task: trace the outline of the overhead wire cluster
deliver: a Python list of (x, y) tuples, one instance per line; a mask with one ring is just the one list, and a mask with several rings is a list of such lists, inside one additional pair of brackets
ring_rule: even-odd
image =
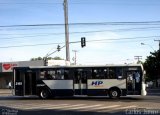
[[(118, 25), (124, 26), (128, 26), (133, 25), (140, 26), (140, 27), (131, 27), (125, 28), (113, 29), (95, 30), (77, 31), (70, 32), (70, 34), (75, 34), (92, 33), (105, 32), (110, 31), (115, 32), (113, 31), (118, 32), (135, 31), (144, 31), (149, 29), (150, 30), (156, 30), (160, 29), (160, 21), (142, 21), (140, 22), (104, 22), (86, 23), (69, 23), (70, 26), (90, 26), (100, 26), (104, 25), (115, 26), (120, 26)], [(8, 33), (10, 34), (4, 33), (0, 33), (1, 37), (0, 36), (0, 40), (4, 40), (8, 39), (10, 40), (20, 38), (18, 39), (27, 38), (34, 38), (43, 37), (59, 35), (64, 35), (64, 32), (54, 32), (52, 33), (31, 33), (34, 35), (20, 34), (14, 34)], [(18, 28), (19, 29), (29, 28), (30, 30), (30, 27), (36, 27), (37, 29), (43, 27), (51, 27), (64, 26), (64, 24), (33, 24), (29, 25), (12, 25), (0, 26), (0, 30), (3, 29), (9, 28), (12, 29)], [(87, 41), (87, 42), (91, 42), (108, 41), (115, 40), (113, 41), (119, 40), (117, 41), (124, 40), (131, 39), (129, 40), (138, 39), (146, 39), (156, 37), (154, 38), (159, 37), (158, 35), (156, 36), (147, 36), (137, 37), (139, 36), (132, 38), (127, 38), (109, 39), (100, 39)], [(5, 46), (1, 46), (0, 48), (6, 48), (21, 47), (34, 46), (47, 45), (60, 44), (64, 44), (64, 42), (62, 43), (55, 43), (51, 42), (49, 43), (45, 43), (33, 44), (19, 45)], [(5, 36), (10, 36), (11, 34), (11, 37), (2, 37)], [(141, 27), (142, 26), (143, 24), (143, 27)]]
[[(109, 31), (114, 32), (118, 32), (137, 31), (146, 31), (151, 30), (151, 31), (160, 29), (160, 21), (158, 20), (156, 21), (142, 21), (134, 22), (130, 21), (124, 22), (93, 22), (73, 23), (69, 23), (69, 26), (74, 28), (75, 27), (79, 27), (83, 28), (88, 27), (94, 28), (92, 26), (98, 27), (99, 26), (111, 26), (115, 28), (113, 29), (92, 29), (80, 31), (72, 31), (68, 34), (90, 34), (103, 32), (107, 32)], [(66, 33), (59, 31), (61, 32), (46, 32), (42, 33), (21, 32), (15, 33), (9, 32), (17, 30), (15, 31), (21, 30), (23, 31), (44, 29), (45, 30), (51, 29), (59, 27), (64, 27), (65, 24), (61, 23), (57, 24), (52, 24), (54, 23), (50, 24), (38, 24), (18, 25), (0, 25), (0, 36), (0, 40), (10, 40), (16, 39), (23, 40), (24, 38), (28, 39), (32, 38), (37, 39), (41, 37), (46, 37), (63, 35)], [(159, 37), (159, 35), (154, 35), (150, 36), (139, 36), (130, 38), (126, 38), (108, 39), (104, 39), (88, 40), (87, 42), (89, 43), (96, 42), (98, 43), (106, 41), (106, 42), (111, 41), (130, 40), (146, 39)], [(36, 4), (43, 4), (41, 5), (50, 4), (52, 5), (57, 4), (63, 4), (63, 0), (56, 2), (51, 1), (47, 2), (36, 1), (36, 2), (31, 1), (21, 2), (0, 2), (0, 5), (17, 4), (21, 5)], [(64, 42), (51, 42), (47, 43), (39, 43), (35, 44), (17, 45), (1, 46), (0, 48), (6, 48), (21, 47), (38, 46), (42, 45), (65, 44)], [(72, 0), (68, 3), (71, 4), (95, 4), (99, 3), (106, 4), (116, 4), (110, 1), (106, 1), (106, 0), (102, 2), (88, 1), (72, 1)], [(81, 41), (72, 41), (70, 42), (71, 44), (75, 43), (79, 43)], [(4, 32), (1, 33), (2, 30), (9, 31), (8, 33)], [(142, 4), (140, 3), (140, 5), (144, 5)], [(134, 3), (130, 3), (133, 4), (134, 6)], [(128, 4), (128, 3), (129, 2), (125, 3)], [(126, 27), (127, 25), (127, 29)]]
[[(129, 38), (124, 38), (110, 39), (101, 39), (91, 40), (85, 41), (89, 43), (90, 42), (103, 42), (104, 44), (104, 41), (108, 41), (106, 42), (110, 41), (114, 41), (127, 40), (143, 39), (155, 38), (159, 38), (160, 36), (145, 36), (141, 37), (137, 37)], [(65, 44), (65, 42), (56, 42), (52, 43), (48, 43), (38, 44), (33, 44), (19, 45), (5, 46), (0, 46), (0, 48), (8, 48), (21, 47), (36, 46), (51, 45), (55, 45), (53, 44), (57, 45), (61, 44)], [(80, 43), (82, 41), (71, 41), (70, 44)]]
[[(108, 5), (132, 5), (130, 6), (135, 5), (148, 5), (146, 6), (150, 5), (154, 6), (159, 5), (158, 1), (155, 3), (151, 3), (146, 1), (145, 3), (142, 1), (137, 2), (139, 3), (131, 2), (129, 1), (128, 3), (128, 0), (124, 1), (116, 1), (116, 2), (112, 0), (98, 0), (100, 1), (94, 0), (78, 0), (80, 1), (76, 0), (77, 1), (73, 0), (70, 0), (69, 3), (70, 4), (79, 5), (84, 4), (95, 5), (99, 4), (97, 5), (105, 5), (103, 4)], [(11, 5), (9, 4), (24, 5), (36, 4), (41, 5), (61, 5), (63, 0), (57, 0), (57, 1), (55, 0), (54, 2), (52, 1), (47, 1), (43, 2), (45, 1), (39, 1), (41, 0), (37, 1), (36, 1), (26, 0), (28, 1), (18, 2), (6, 2), (8, 1), (4, 2), (0, 2), (1, 5)]]
[[(69, 23), (69, 25), (86, 25), (84, 26), (88, 25), (86, 26), (91, 25), (160, 25), (160, 21), (141, 21), (137, 22), (99, 22), (87, 23), (89, 22), (83, 23)], [(0, 26), (0, 28), (13, 27), (36, 27), (51, 26), (63, 26), (66, 24), (31, 24), (29, 25), (12, 25)]]

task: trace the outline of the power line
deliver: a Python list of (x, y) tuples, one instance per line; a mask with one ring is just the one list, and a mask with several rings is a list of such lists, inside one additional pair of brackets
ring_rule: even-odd
[[(89, 22), (83, 23), (70, 23), (67, 25), (159, 25), (160, 23), (160, 21), (138, 21), (140, 22), (136, 21), (138, 22), (99, 22), (87, 23)], [(35, 27), (50, 26), (63, 26), (66, 24), (31, 24), (27, 25), (12, 25), (0, 26), (0, 28), (6, 28), (11, 27), (9, 28), (14, 27)]]
[(61, 4), (63, 3), (57, 2), (0, 2), (0, 4), (4, 5), (11, 4), (17, 4), (22, 5), (26, 5), (30, 4), (28, 5), (33, 4), (37, 4), (35, 5), (40, 4), (45, 4), (50, 5)]
[(32, 44), (20, 45), (7, 46), (1, 46), (0, 48), (12, 48), (19, 47), (23, 47), (36, 46), (48, 45), (59, 44), (65, 44), (63, 42), (61, 43), (50, 43), (38, 44)]
[[(112, 31), (124, 31), (137, 30), (150, 29), (160, 29), (160, 27), (142, 27), (138, 28), (127, 28), (113, 29), (102, 30), (88, 31), (81, 31), (77, 32), (79, 31), (75, 32), (77, 31), (73, 32), (69, 32), (72, 34), (73, 34), (76, 33), (74, 34), (79, 33), (93, 33), (91, 32), (95, 33), (93, 32), (99, 32)], [(46, 35), (50, 34), (52, 34), (55, 35), (53, 34), (59, 35), (60, 34), (64, 34), (64, 32), (62, 33), (55, 33), (51, 32), (53, 33), (28, 33), (31, 34), (43, 35), (46, 34), (44, 35), (48, 34)], [(1, 35), (29, 35), (27, 34), (6, 34), (2, 33), (4, 34), (0, 34)]]
[(30, 38), (41, 36), (46, 36), (44, 37), (54, 35), (61, 35), (59, 34), (54, 33), (56, 34), (51, 34), (39, 35), (33, 35), (25, 36), (13, 37), (1, 38), (0, 39), (14, 39), (21, 38), (25, 38), (32, 37)]
[[(125, 38), (109, 39), (103, 39), (91, 40), (85, 41), (88, 42), (94, 42), (107, 41), (113, 41), (126, 40), (130, 40), (141, 39), (139, 38), (143, 39), (142, 38), (146, 39), (151, 38), (155, 38), (160, 37), (160, 36), (146, 36), (142, 37), (139, 37)], [(32, 44), (20, 45), (6, 46), (1, 46), (0, 48), (8, 48), (21, 47), (37, 46), (44, 45), (50, 45), (57, 44), (55, 45), (62, 44), (66, 44), (64, 42), (61, 42), (57, 43), (51, 43), (37, 44)], [(82, 41), (72, 41), (74, 42), (69, 42), (70, 44), (79, 43)]]
[(93, 4), (98, 5), (128, 5), (126, 6), (131, 5), (137, 5), (135, 6), (140, 5), (150, 5), (148, 6), (155, 5), (160, 5), (159, 2), (145, 2), (145, 3), (140, 1), (138, 2), (134, 2), (128, 1), (130, 2), (126, 1), (125, 2), (121, 1), (117, 1), (115, 2), (111, 0), (112, 1), (106, 0), (103, 1), (99, 0), (98, 2), (93, 0), (89, 1), (84, 0), (84, 1), (81, 0), (80, 2), (78, 1), (70, 2), (70, 4), (79, 4), (77, 5), (82, 4), (84, 4), (89, 5), (87, 4), (91, 5), (95, 5)]
[[(132, 41), (131, 40), (125, 41), (123, 40), (116, 42), (117, 43), (120, 44), (120, 43), (133, 43), (133, 42), (138, 42), (139, 43), (140, 42), (148, 41), (151, 40), (151, 39), (142, 39), (142, 40), (136, 40), (136, 41), (134, 41), (132, 40)], [(113, 41), (98, 41), (96, 43), (98, 43), (99, 44), (100, 43), (100, 44), (113, 43)], [(89, 42), (89, 43), (95, 43), (95, 42)], [(153, 39), (152, 39), (153, 40)], [(115, 43), (115, 42), (114, 43)]]
[[(108, 30), (104, 30), (92, 31), (85, 31), (77, 32), (79, 31), (75, 32), (70, 32), (70, 34), (74, 34), (89, 33), (97, 33), (109, 31), (116, 32), (114, 31), (121, 32), (126, 31), (130, 31), (134, 30), (132, 31), (139, 30), (144, 29), (142, 30), (147, 29), (160, 29), (160, 27), (145, 27), (143, 28), (128, 28), (120, 29), (116, 29), (110, 30), (112, 29)], [(66, 33), (38, 33), (37, 35), (33, 35), (23, 34), (0, 34), (1, 35), (29, 35), (27, 36), (22, 36), (12, 37), (0, 38), (1, 39), (14, 39), (21, 38), (25, 38), (32, 37), (30, 38), (41, 36), (51, 36), (55, 35), (53, 36), (59, 35), (63, 35)]]
[(60, 26), (56, 25), (58, 26), (54, 25), (56, 26), (43, 26), (29, 27), (22, 27), (24, 26), (20, 27), (3, 27), (1, 28), (0, 26), (0, 30), (8, 30), (6, 31), (11, 30), (29, 30), (42, 29), (42, 30), (45, 29), (57, 29), (59, 27), (60, 28), (64, 26)]
[[(82, 5), (80, 4), (85, 5), (83, 4), (88, 5), (128, 5), (126, 6), (131, 5), (137, 5), (135, 6), (140, 5), (145, 5), (149, 6), (147, 5), (152, 6), (150, 5), (154, 6), (152, 5), (156, 6), (154, 5), (160, 5), (160, 4), (156, 3), (157, 2), (153, 3), (146, 3), (142, 2), (144, 3), (141, 2), (137, 3), (133, 2), (135, 3), (131, 2), (133, 3), (129, 2), (112, 2), (104, 1), (106, 2), (101, 1), (97, 2), (98, 1), (95, 2), (91, 1), (93, 2), (86, 1), (88, 2), (84, 1), (85, 2), (82, 1), (80, 2), (69, 2), (69, 4), (73, 4)], [(41, 5), (54, 5), (63, 4), (60, 2), (0, 2), (0, 5), (11, 5), (9, 4), (14, 5), (12, 4), (21, 5), (26, 5), (34, 4), (38, 5), (36, 4)]]
[(147, 36), (143, 37), (134, 37), (128, 38), (124, 38), (110, 39), (106, 39), (94, 40), (90, 40), (86, 42), (93, 42), (104, 41), (108, 40), (111, 41), (124, 40), (130, 40), (142, 38), (153, 38), (160, 37), (160, 36)]
[[(143, 30), (143, 29), (159, 29), (160, 27), (139, 27), (139, 28), (121, 28), (121, 29), (115, 29), (115, 30), (99, 30), (99, 31), (129, 31), (129, 30)], [(48, 29), (52, 29), (52, 30), (56, 28), (43, 28), (41, 27), (41, 28), (38, 27), (38, 28), (9, 28), (9, 29), (5, 29), (5, 32), (6, 30), (9, 31), (9, 30), (34, 30), (34, 29), (47, 29), (48, 30)], [(95, 25), (95, 26), (99, 26), (99, 25)], [(123, 26), (127, 26), (127, 25), (123, 25)], [(0, 30), (3, 30), (3, 29), (0, 29)], [(85, 27), (86, 25), (84, 25)], [(147, 25), (144, 25), (147, 26)], [(159, 24), (158, 24), (159, 25)], [(83, 26), (83, 25), (82, 26)], [(122, 26), (122, 25), (121, 25)]]

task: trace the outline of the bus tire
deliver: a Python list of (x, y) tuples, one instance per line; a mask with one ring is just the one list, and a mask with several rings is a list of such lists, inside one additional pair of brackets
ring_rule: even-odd
[(109, 91), (109, 97), (113, 99), (116, 99), (120, 97), (120, 90), (117, 88), (111, 88)]
[(46, 99), (50, 97), (50, 94), (48, 90), (46, 89), (44, 89), (40, 91), (40, 98), (45, 99)]

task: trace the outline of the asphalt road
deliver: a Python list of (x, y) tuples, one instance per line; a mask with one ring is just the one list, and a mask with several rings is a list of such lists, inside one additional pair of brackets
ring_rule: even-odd
[(107, 97), (58, 97), (53, 99), (43, 100), (36, 97), (26, 97), (6, 96), (0, 96), (0, 114), (5, 115), (104, 115), (108, 114), (119, 115), (153, 115), (160, 115), (160, 96), (143, 96), (145, 97), (139, 96), (134, 96), (122, 97), (119, 99), (110, 99)]

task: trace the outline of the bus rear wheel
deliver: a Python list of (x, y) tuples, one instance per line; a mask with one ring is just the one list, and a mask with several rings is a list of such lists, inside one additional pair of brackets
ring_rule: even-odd
[(119, 98), (120, 96), (120, 90), (115, 88), (111, 89), (109, 91), (109, 97), (113, 99)]
[(49, 98), (50, 94), (48, 90), (44, 89), (45, 90), (41, 90), (40, 93), (40, 98), (45, 99)]

